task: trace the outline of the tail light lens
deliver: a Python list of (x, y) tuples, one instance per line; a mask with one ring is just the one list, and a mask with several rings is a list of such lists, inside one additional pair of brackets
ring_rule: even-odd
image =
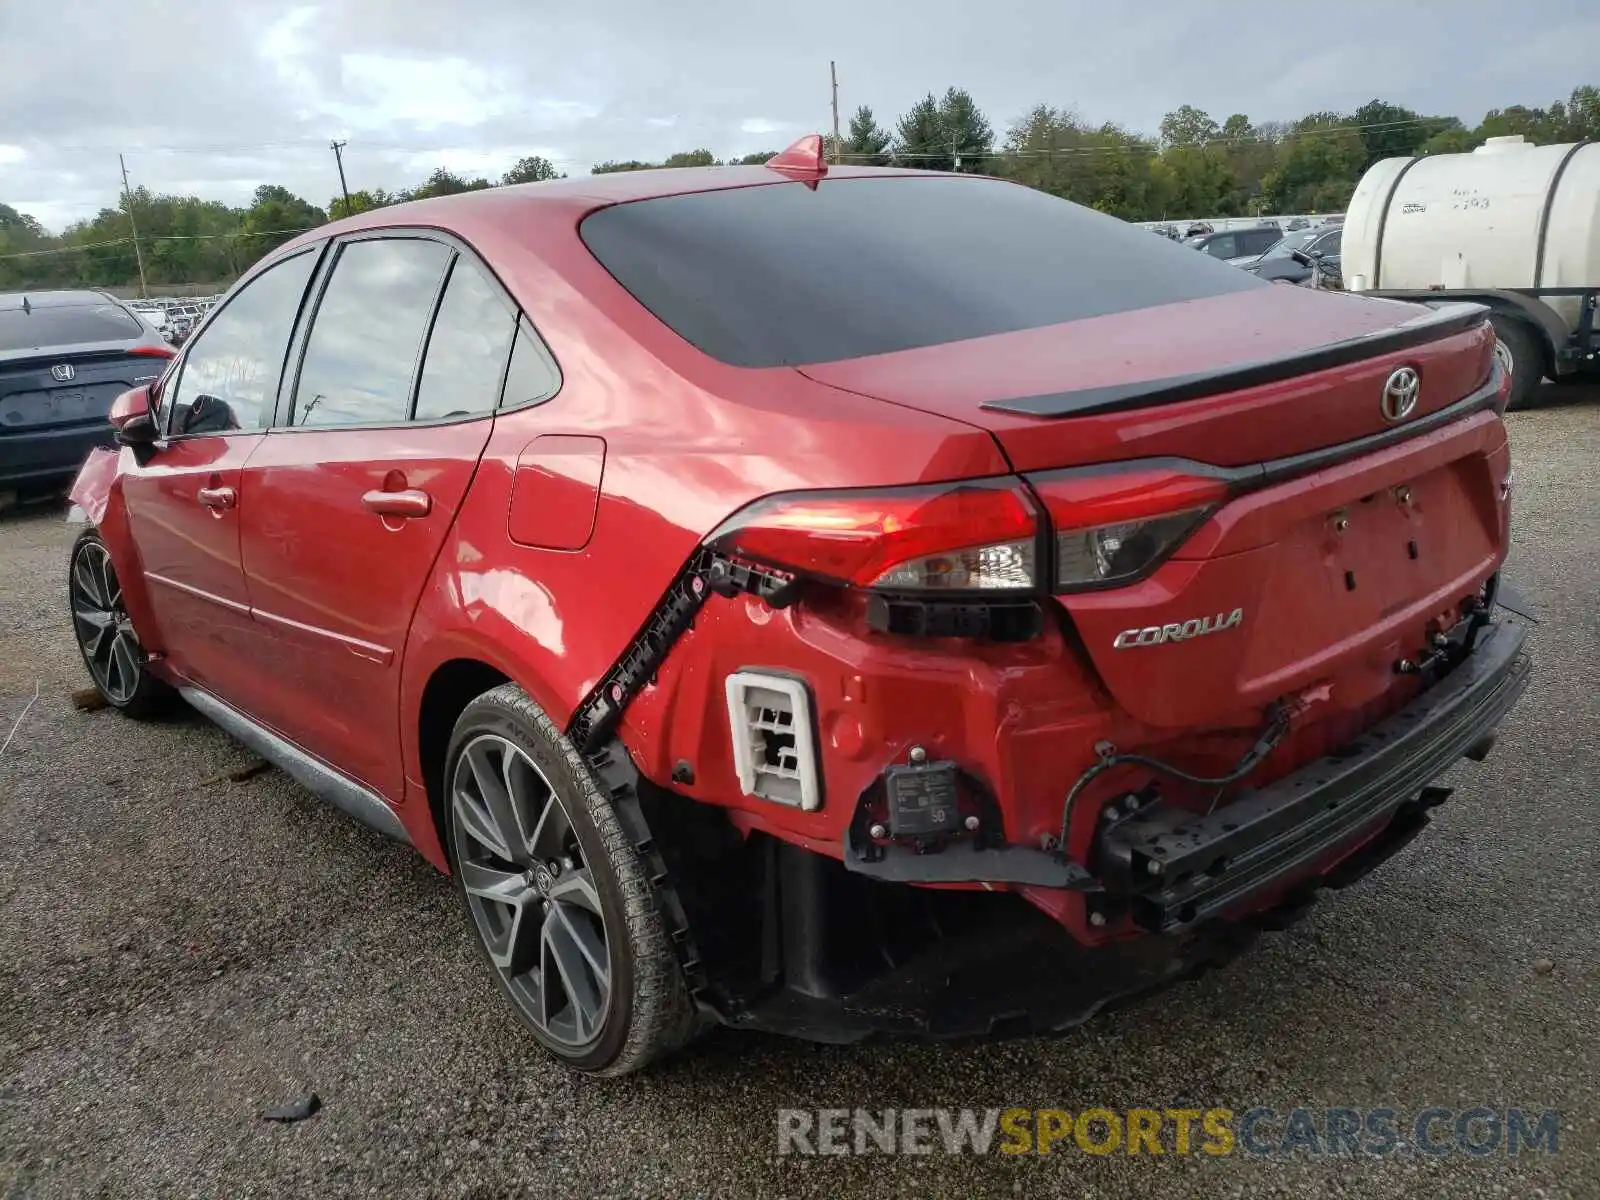
[(1049, 513), (1054, 529), (1054, 589), (1061, 593), (1124, 585), (1145, 576), (1172, 554), (1226, 498), (1230, 490), (1227, 480), (1169, 469), (1080, 470), (1029, 477)]
[(127, 351), (128, 355), (166, 359), (170, 359), (176, 356), (176, 352), (173, 348), (163, 345), (142, 345), (133, 346)]
[(1001, 479), (874, 490), (788, 493), (766, 498), (737, 513), (712, 534), (707, 544), (719, 553), (842, 584), (885, 591), (929, 593), (1026, 592), (1039, 587), (1039, 521), (1035, 503), (1018, 479)]

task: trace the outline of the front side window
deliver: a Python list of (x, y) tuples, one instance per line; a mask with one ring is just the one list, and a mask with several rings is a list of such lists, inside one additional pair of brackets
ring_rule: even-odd
[(1237, 256), (1237, 248), (1236, 237), (1232, 234), (1223, 234), (1212, 238), (1205, 247), (1205, 252), (1212, 257), (1224, 259)]
[(462, 256), (456, 259), (428, 342), (414, 415), (416, 420), (435, 420), (487, 414), (495, 408), (515, 329), (516, 315), (497, 288), (469, 258)]
[(437, 242), (412, 238), (360, 240), (343, 246), (320, 301), (309, 333), (295, 393), (292, 422), (297, 426), (337, 426), (390, 424), (407, 420), (414, 367), (451, 250)]
[(273, 266), (251, 280), (223, 306), (186, 352), (171, 398), (169, 433), (175, 436), (260, 429), (270, 424), (291, 332), (318, 255), (308, 250)]

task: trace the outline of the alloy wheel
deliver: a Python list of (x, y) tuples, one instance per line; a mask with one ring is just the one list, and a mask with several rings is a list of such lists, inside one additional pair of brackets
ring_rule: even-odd
[(573, 1054), (594, 1042), (603, 1028), (611, 1000), (612, 963), (606, 925), (597, 887), (564, 804), (544, 773), (523, 750), (502, 736), (480, 733), (458, 755), (450, 790), (455, 863), (474, 923), (491, 960), (522, 1013), (554, 1048)]
[(112, 705), (121, 706), (131, 703), (139, 687), (142, 672), (140, 647), (123, 603), (122, 591), (106, 548), (96, 540), (83, 542), (71, 570), (70, 599), (75, 631), (85, 660), (98, 687)]

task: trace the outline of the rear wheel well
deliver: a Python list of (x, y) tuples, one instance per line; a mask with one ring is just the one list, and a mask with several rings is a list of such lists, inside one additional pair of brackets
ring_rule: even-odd
[(454, 727), (465, 707), (482, 694), (510, 681), (502, 672), (478, 660), (456, 659), (440, 665), (430, 678), (423, 692), (418, 719), (418, 750), (434, 830), (444, 847), (445, 759)]

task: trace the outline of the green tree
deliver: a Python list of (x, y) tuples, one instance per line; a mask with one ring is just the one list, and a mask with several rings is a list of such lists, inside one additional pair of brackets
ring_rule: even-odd
[(1156, 147), (1149, 141), (1112, 124), (1089, 128), (1072, 111), (1038, 104), (1010, 127), (996, 162), (997, 169), (1018, 182), (1127, 219), (1140, 219), (1161, 209), (1158, 178), (1151, 172)]
[(689, 151), (679, 152), (669, 155), (662, 165), (668, 168), (703, 167), (720, 165), (710, 150), (702, 148)]
[(931, 92), (900, 119), (893, 155), (898, 160), (904, 160), (907, 166), (940, 171), (955, 171), (958, 156), (962, 172), (984, 171), (993, 145), (993, 130), (969, 93), (962, 89), (952, 87), (937, 101)]
[(894, 153), (896, 159), (905, 160), (905, 165), (938, 170), (950, 170), (953, 164), (940, 118), (938, 102), (931, 91), (902, 116), (898, 122)]
[(1224, 155), (1232, 179), (1230, 192), (1219, 213), (1244, 214), (1258, 211), (1262, 203), (1262, 181), (1275, 164), (1277, 151), (1275, 138), (1269, 129), (1253, 124), (1246, 114), (1232, 114), (1224, 122), (1220, 135), (1212, 145)]
[(891, 160), (892, 136), (877, 124), (873, 111), (870, 107), (863, 105), (858, 108), (850, 120), (847, 134), (841, 145), (841, 160), (848, 164), (881, 166), (888, 165)]
[(1216, 122), (1206, 113), (1186, 104), (1162, 118), (1159, 129), (1161, 141), (1166, 147), (1203, 145), (1217, 138), (1221, 133)]
[(1366, 152), (1363, 170), (1386, 158), (1413, 156), (1432, 137), (1447, 131), (1462, 129), (1461, 122), (1453, 117), (1425, 117), (1410, 109), (1375, 99), (1363, 105), (1352, 114), (1351, 122), (1358, 127)]
[(488, 180), (482, 178), (468, 179), (440, 166), (434, 170), (423, 183), (416, 188), (402, 194), (405, 200), (418, 200), (487, 189), (493, 186)]
[(969, 172), (983, 172), (995, 139), (992, 127), (969, 93), (964, 90), (950, 87), (939, 104), (939, 120), (947, 141), (952, 147), (959, 162), (957, 169)]
[(1443, 130), (1432, 136), (1419, 147), (1416, 153), (1423, 155), (1446, 153), (1461, 153), (1470, 151), (1480, 144), (1480, 140), (1476, 133), (1462, 128)]
[(1566, 141), (1600, 140), (1600, 86), (1586, 85), (1573, 89), (1566, 107), (1567, 128), (1564, 132)]
[(1235, 142), (1246, 140), (1255, 140), (1258, 135), (1247, 114), (1237, 113), (1229, 116), (1224, 123), (1220, 132), (1220, 136), (1224, 141)]
[(381, 188), (360, 190), (350, 193), (348, 206), (342, 196), (333, 198), (328, 204), (329, 219), (337, 219), (384, 207), (400, 202), (401, 197), (392, 194)]
[[(263, 184), (256, 189), (251, 207), (242, 214), (232, 245), (236, 254), (247, 254), (249, 261), (264, 255), (295, 236), (301, 231), (323, 224), (329, 219), (324, 212), (280, 186)], [(232, 274), (239, 273), (236, 266)]]
[(1187, 143), (1171, 146), (1162, 153), (1155, 169), (1161, 184), (1161, 193), (1167, 209), (1174, 214), (1193, 217), (1237, 215), (1243, 211), (1243, 202), (1224, 147)]
[(1551, 144), (1563, 140), (1566, 130), (1566, 116), (1564, 107), (1558, 103), (1556, 112), (1543, 108), (1532, 108), (1521, 105), (1514, 105), (1507, 108), (1490, 110), (1476, 131), (1479, 142), (1489, 137), (1521, 135), (1538, 144)]
[(634, 160), (609, 160), (592, 165), (591, 174), (601, 174), (652, 169), (658, 168), (660, 164)]
[(1365, 167), (1368, 149), (1348, 115), (1334, 112), (1319, 112), (1300, 119), (1280, 146), (1276, 165), (1263, 180), (1263, 192), (1272, 210), (1280, 212), (1327, 211), (1344, 205), (1330, 205), (1327, 198), (1342, 192), (1347, 201)]
[(59, 253), (60, 247), (36, 219), (8, 205), (0, 204), (0, 290), (8, 290), (31, 278), (48, 279), (70, 267), (69, 257)]
[(520, 159), (502, 176), (501, 185), (511, 185), (546, 181), (565, 177), (564, 173), (558, 173), (552, 163), (541, 156), (527, 156)]
[(770, 150), (750, 153), (731, 161), (730, 165), (763, 165), (781, 151)]

